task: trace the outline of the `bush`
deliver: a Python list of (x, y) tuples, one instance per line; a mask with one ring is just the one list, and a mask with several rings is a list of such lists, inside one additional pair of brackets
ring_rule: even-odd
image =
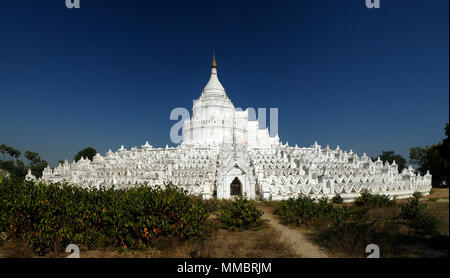
[(415, 192), (412, 197), (408, 199), (406, 203), (401, 205), (401, 209), (402, 209), (400, 216), (401, 219), (406, 220), (411, 220), (415, 219), (419, 217), (425, 213), (426, 205), (422, 203), (420, 203), (420, 199), (423, 197), (423, 194), (419, 192)]
[(265, 222), (262, 218), (263, 212), (255, 206), (254, 202), (248, 200), (245, 195), (240, 195), (233, 201), (223, 202), (221, 208), (219, 212), (218, 217), (227, 229), (235, 231), (240, 230), (256, 230), (260, 228), (263, 224)]
[(205, 207), (209, 213), (212, 213), (218, 211), (220, 209), (220, 205), (221, 201), (214, 198), (215, 199), (204, 200), (200, 200), (205, 206)]
[[(282, 202), (280, 206), (275, 210), (275, 214), (279, 215), (282, 220), (286, 223), (298, 225), (308, 225), (312, 223), (318, 218), (325, 217), (335, 225), (340, 225), (345, 222), (350, 221), (363, 221), (367, 219), (369, 210), (375, 207), (390, 206), (396, 203), (395, 201), (389, 200), (389, 197), (380, 195), (373, 195), (364, 190), (355, 202), (355, 206), (349, 206), (345, 205), (341, 206), (334, 206), (325, 197), (319, 200), (315, 200), (308, 196), (301, 195), (296, 198), (290, 198), (289, 200)], [(343, 198), (337, 194), (332, 200), (335, 203), (341, 203)]]
[(419, 192), (415, 192), (413, 195), (406, 203), (401, 205), (401, 212), (399, 218), (405, 221), (407, 225), (413, 229), (415, 235), (422, 236), (436, 233), (439, 223), (437, 219), (432, 215), (428, 214), (426, 211), (426, 204), (420, 202), (420, 200), (423, 196), (423, 194)]
[(390, 199), (389, 196), (376, 194), (371, 194), (368, 190), (364, 189), (363, 189), (360, 196), (355, 200), (354, 204), (359, 207), (372, 207), (370, 208), (379, 207), (392, 206), (396, 203), (395, 199), (393, 200)]
[(367, 208), (355, 208), (347, 206), (343, 206), (341, 207), (335, 207), (331, 212), (329, 215), (329, 221), (330, 219), (332, 225), (336, 226), (340, 226), (344, 224), (349, 222), (354, 223), (361, 223), (368, 219), (368, 213), (369, 209)]
[(291, 198), (286, 201), (282, 202), (278, 208), (273, 212), (279, 216), (286, 223), (298, 225), (310, 225), (313, 221), (319, 217), (330, 217), (333, 213), (335, 209), (331, 203), (329, 203), (326, 197), (316, 200), (304, 195), (301, 195), (296, 198)]
[(330, 203), (326, 197), (323, 197), (315, 202), (316, 214), (316, 215), (321, 216), (329, 216), (332, 211), (334, 210), (334, 206)]
[(301, 195), (296, 198), (291, 198), (281, 204), (274, 212), (275, 214), (279, 215), (282, 220), (286, 223), (298, 225), (307, 225), (311, 223), (313, 219), (317, 216), (317, 210), (316, 205), (313, 199), (307, 196)]
[(9, 178), (0, 182), (0, 233), (5, 232), (11, 238), (26, 240), (35, 253), (42, 254), (55, 250), (63, 250), (65, 246), (72, 243), (85, 245), (91, 247), (143, 248), (151, 245), (159, 239), (165, 237), (181, 240), (203, 236), (205, 232), (205, 224), (209, 214), (202, 202), (195, 202), (180, 189), (170, 186), (163, 188), (158, 187), (154, 188), (143, 186), (124, 190), (106, 189), (85, 189), (74, 186), (58, 184), (47, 184), (27, 182), (18, 183)]
[(336, 194), (332, 199), (332, 202), (336, 204), (340, 204), (343, 203), (344, 200), (343, 199), (340, 194)]

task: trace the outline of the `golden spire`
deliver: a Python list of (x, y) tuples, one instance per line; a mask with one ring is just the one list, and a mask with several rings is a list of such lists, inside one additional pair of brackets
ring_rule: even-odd
[(211, 67), (213, 68), (217, 68), (217, 64), (215, 58), (215, 50), (213, 50), (213, 59)]

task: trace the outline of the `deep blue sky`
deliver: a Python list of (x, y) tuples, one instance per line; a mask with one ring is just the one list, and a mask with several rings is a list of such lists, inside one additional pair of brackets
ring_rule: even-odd
[(443, 129), (449, 115), (449, 0), (381, 0), (381, 9), (366, 9), (365, 0), (243, 1), (193, 1), (81, 0), (81, 9), (66, 9), (64, 0), (32, 1), (2, 1), (0, 12), (0, 142), (19, 149), (36, 151), (53, 166), (60, 159), (71, 159), (81, 149), (90, 145), (103, 154), (110, 148), (140, 146), (147, 140), (155, 146), (170, 145), (169, 131), (174, 122), (169, 119), (170, 111), (177, 107), (192, 108), (192, 99), (198, 98), (209, 77), (212, 49), (216, 49), (220, 80), (236, 107), (277, 107), (279, 111), (279, 135), (283, 142), (288, 141), (290, 145), (309, 146), (316, 140), (320, 143), (374, 156), (384, 150), (393, 150), (407, 157), (410, 147), (436, 143), (444, 137)]

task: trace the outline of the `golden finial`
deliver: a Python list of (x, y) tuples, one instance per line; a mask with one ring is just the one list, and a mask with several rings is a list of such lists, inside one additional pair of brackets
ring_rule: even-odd
[(218, 67), (217, 66), (216, 60), (215, 57), (215, 50), (213, 50), (213, 59), (211, 67), (214, 68)]

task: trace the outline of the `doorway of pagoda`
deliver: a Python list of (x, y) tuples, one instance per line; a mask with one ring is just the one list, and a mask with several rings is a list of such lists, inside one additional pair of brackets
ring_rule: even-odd
[(242, 194), (242, 184), (238, 177), (235, 177), (231, 184), (230, 185), (230, 195), (233, 196), (237, 196)]

